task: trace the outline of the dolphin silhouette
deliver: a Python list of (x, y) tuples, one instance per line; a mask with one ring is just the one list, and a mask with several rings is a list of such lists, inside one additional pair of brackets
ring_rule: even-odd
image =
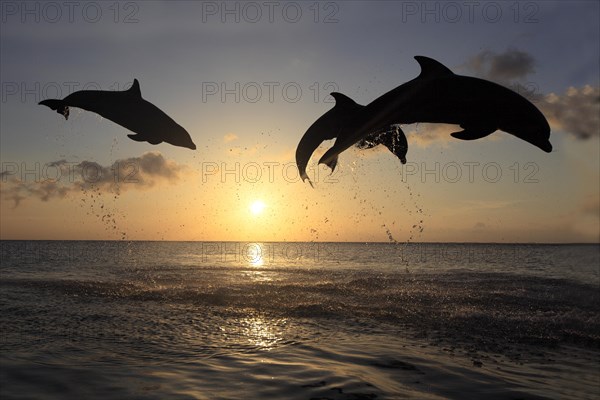
[[(361, 141), (379, 135), (374, 144), (386, 140), (382, 132), (397, 124), (410, 124), (418, 122), (458, 124), (464, 130), (450, 134), (456, 139), (473, 140), (485, 137), (497, 130), (502, 130), (530, 143), (547, 152), (553, 150), (549, 140), (550, 128), (544, 116), (531, 102), (508, 88), (483, 79), (457, 75), (438, 61), (422, 56), (415, 57), (422, 69), (418, 77), (388, 92), (364, 107), (341, 93), (331, 93), (336, 101), (335, 106), (312, 124), (301, 139), (296, 152), (296, 162), (303, 180), (308, 179), (306, 167), (313, 152), (324, 140), (337, 138), (335, 143), (318, 161), (335, 170), (339, 154), (358, 142), (361, 148)], [(405, 138), (403, 134), (397, 133), (399, 139)]]
[(82, 90), (73, 93), (61, 100), (57, 99), (42, 100), (39, 104), (47, 106), (68, 119), (69, 115), (69, 106), (81, 108), (98, 114), (136, 133), (127, 135), (130, 139), (140, 142), (146, 141), (154, 145), (164, 142), (177, 146), (189, 148), (195, 151), (196, 147), (188, 132), (156, 106), (142, 98), (138, 80), (134, 79), (133, 85), (128, 90), (118, 91)]
[[(343, 128), (346, 124), (350, 125), (357, 122), (357, 116), (365, 106), (358, 104), (344, 94), (334, 92), (330, 94), (336, 101), (335, 106), (314, 122), (302, 138), (296, 150), (296, 163), (303, 181), (306, 180), (313, 185), (306, 172), (307, 165), (313, 153), (323, 141), (338, 137)], [(356, 144), (360, 149), (369, 149), (381, 144), (385, 146), (400, 159), (402, 163), (406, 163), (406, 157), (408, 146), (404, 133), (397, 124), (376, 129)]]

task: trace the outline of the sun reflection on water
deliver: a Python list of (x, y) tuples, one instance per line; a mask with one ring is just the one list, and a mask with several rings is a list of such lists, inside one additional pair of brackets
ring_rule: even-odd
[(264, 259), (265, 255), (264, 253), (265, 245), (262, 243), (251, 243), (245, 246), (243, 257), (248, 264), (248, 265), (254, 267), (262, 267), (265, 261)]
[(240, 319), (241, 333), (251, 346), (257, 350), (264, 350), (268, 351), (273, 349), (284, 340), (284, 334), (287, 324), (287, 319), (281, 318), (268, 319), (261, 317), (252, 316)]
[(251, 281), (258, 282), (269, 282), (273, 280), (272, 276), (273, 272), (264, 269), (266, 262), (265, 245), (261, 243), (253, 243), (248, 245), (244, 253), (244, 265), (251, 268), (244, 271), (244, 273)]
[(259, 255), (259, 256), (249, 261), (249, 265), (253, 267), (260, 267), (264, 266), (264, 259), (262, 255)]

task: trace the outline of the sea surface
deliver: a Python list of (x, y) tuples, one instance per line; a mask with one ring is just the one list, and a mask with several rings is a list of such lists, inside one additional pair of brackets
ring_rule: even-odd
[(598, 245), (522, 245), (494, 244), (153, 242), (51, 241), (2, 241), (0, 276), (0, 399), (525, 399), (600, 399), (600, 249)]

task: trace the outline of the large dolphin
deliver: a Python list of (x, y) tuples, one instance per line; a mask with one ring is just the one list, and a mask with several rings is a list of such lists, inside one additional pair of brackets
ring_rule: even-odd
[(381, 96), (366, 106), (360, 105), (341, 93), (331, 93), (336, 101), (335, 106), (311, 125), (299, 143), (296, 154), (297, 165), (303, 180), (308, 179), (306, 167), (312, 153), (324, 140), (337, 138), (335, 143), (321, 158), (319, 163), (324, 163), (334, 170), (340, 153), (357, 143), (383, 131), (396, 124), (410, 124), (419, 122), (457, 124), (464, 130), (450, 134), (454, 137), (463, 140), (472, 140), (482, 138), (498, 130), (512, 134), (548, 152), (553, 149), (549, 141), (550, 128), (543, 114), (529, 101), (515, 92), (505, 87), (483, 79), (457, 75), (440, 63), (428, 57), (416, 56), (415, 58), (421, 67), (421, 72), (419, 76)]
[(154, 145), (164, 142), (177, 146), (189, 148), (195, 151), (196, 147), (188, 132), (156, 106), (142, 98), (138, 80), (136, 78), (129, 90), (118, 91), (83, 90), (75, 92), (62, 99), (50, 99), (42, 101), (38, 104), (47, 106), (61, 114), (68, 120), (70, 106), (79, 108), (94, 112), (136, 133), (126, 135), (133, 140), (141, 142), (146, 141)]

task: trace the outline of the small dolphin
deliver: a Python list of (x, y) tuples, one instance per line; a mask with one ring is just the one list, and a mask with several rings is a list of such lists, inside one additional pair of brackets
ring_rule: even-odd
[[(346, 124), (351, 125), (357, 122), (356, 118), (365, 106), (357, 104), (355, 101), (343, 94), (334, 92), (330, 94), (336, 101), (335, 106), (323, 115), (311, 125), (301, 140), (296, 151), (296, 161), (302, 180), (307, 180), (313, 186), (306, 171), (309, 161), (313, 153), (323, 141), (338, 137), (343, 128)], [(376, 129), (365, 138), (357, 143), (357, 147), (363, 149), (369, 149), (381, 144), (385, 145), (388, 149), (400, 159), (402, 163), (406, 163), (406, 156), (408, 148), (406, 137), (398, 125), (392, 126), (385, 126), (380, 129)], [(392, 132), (387, 136), (386, 132)]]
[(422, 70), (418, 77), (381, 96), (366, 106), (362, 106), (340, 93), (332, 93), (336, 101), (336, 105), (315, 122), (307, 131), (300, 141), (296, 154), (297, 163), (302, 179), (308, 179), (306, 168), (311, 155), (323, 140), (337, 138), (335, 144), (321, 158), (319, 163), (324, 163), (334, 171), (339, 154), (358, 142), (379, 133), (396, 124), (410, 124), (420, 122), (458, 124), (464, 130), (450, 134), (454, 137), (463, 140), (473, 140), (485, 137), (497, 130), (501, 130), (514, 135), (549, 153), (553, 148), (549, 141), (550, 128), (543, 114), (529, 101), (513, 91), (495, 83), (481, 79), (457, 75), (442, 64), (428, 57), (415, 56)]
[(118, 91), (82, 90), (73, 93), (61, 100), (57, 99), (42, 100), (39, 104), (47, 106), (68, 119), (70, 106), (84, 109), (98, 114), (136, 133), (127, 135), (130, 139), (140, 142), (146, 141), (154, 145), (164, 142), (194, 150), (197, 148), (187, 131), (157, 107), (141, 97), (139, 82), (136, 78), (129, 90)]
[(334, 92), (330, 94), (336, 101), (335, 106), (320, 117), (312, 124), (301, 139), (296, 151), (296, 163), (303, 181), (307, 179), (312, 187), (312, 183), (308, 177), (306, 170), (307, 166), (312, 154), (324, 140), (328, 140), (338, 137), (343, 128), (345, 123), (352, 122), (353, 118), (364, 106), (358, 104), (348, 97), (340, 93)]

